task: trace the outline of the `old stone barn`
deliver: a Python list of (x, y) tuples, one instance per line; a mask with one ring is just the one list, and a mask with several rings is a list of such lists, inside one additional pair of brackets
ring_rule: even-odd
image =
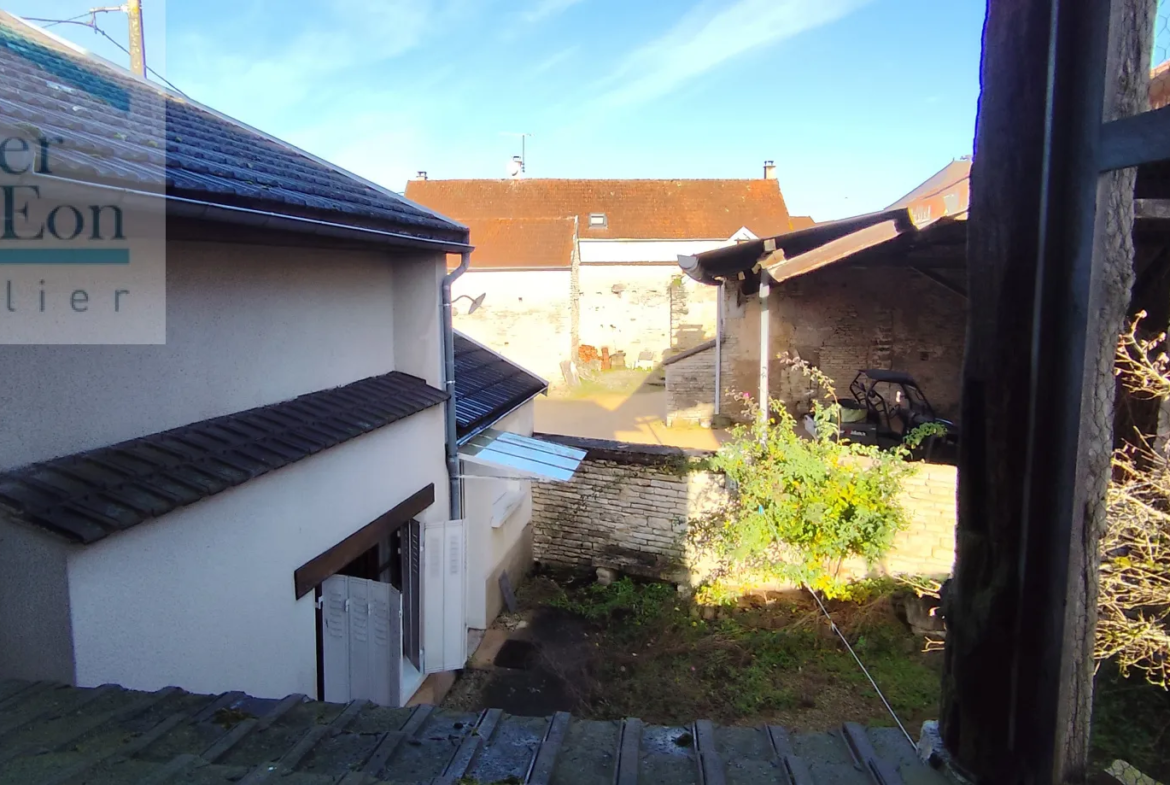
[[(790, 217), (771, 162), (766, 163), (762, 178), (694, 180), (574, 180), (562, 179), (438, 180), (419, 178), (408, 183), (406, 196), (469, 226), (474, 247), (469, 270), (455, 283), (456, 320), (460, 330), (558, 385), (564, 384), (563, 364), (605, 352), (616, 359), (616, 366), (656, 365), (666, 356), (714, 337), (717, 291), (683, 276), (677, 265), (678, 254), (695, 254), (811, 225), (809, 217)], [(482, 296), (481, 304), (471, 312), (471, 303)]]
[(957, 417), (967, 309), (965, 246), (970, 160), (954, 161), (885, 211), (817, 225), (811, 228), (679, 259), (689, 277), (721, 293), (723, 304), (718, 337), (666, 360), (668, 424), (709, 423), (716, 411), (716, 389), (720, 390), (719, 413), (736, 418), (743, 412), (742, 392), (759, 398), (762, 350), (769, 356), (768, 385), (770, 396), (786, 401), (794, 412), (806, 410), (812, 391), (806, 378), (789, 366), (782, 357), (799, 358), (823, 370), (842, 396), (860, 368), (903, 371), (915, 378), (940, 416)]

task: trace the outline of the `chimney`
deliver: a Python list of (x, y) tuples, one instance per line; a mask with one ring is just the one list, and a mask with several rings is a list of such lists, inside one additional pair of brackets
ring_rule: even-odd
[(776, 180), (776, 174), (774, 161), (770, 159), (764, 161), (764, 179), (771, 180)]
[(428, 180), (428, 173), (424, 170), (417, 171), (416, 180), (424, 181)]

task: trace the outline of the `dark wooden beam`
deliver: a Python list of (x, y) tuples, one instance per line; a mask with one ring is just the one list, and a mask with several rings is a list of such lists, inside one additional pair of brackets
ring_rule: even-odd
[(950, 292), (967, 300), (967, 293), (966, 289), (947, 279), (934, 270), (912, 265), (910, 269), (929, 280)]
[(1103, 126), (1101, 132), (1101, 148), (1100, 171), (1110, 171), (1170, 160), (1170, 106), (1112, 121)]
[(396, 529), (402, 526), (433, 504), (435, 488), (433, 483), (419, 490), (407, 499), (328, 550), (303, 565), (294, 572), (294, 585), (295, 595), (298, 600), (379, 542)]
[(1128, 299), (1133, 263), (1127, 246), (1132, 220), (1133, 170), (1102, 174), (1102, 122), (1139, 111), (1146, 82), (1131, 75), (1147, 73), (1153, 5), (1144, 0), (1069, 2), (1061, 0), (990, 0), (986, 19), (968, 244), (970, 306), (963, 380), (956, 563), (945, 612), (948, 623), (941, 728), (948, 749), (975, 782), (1039, 785), (1085, 781), (1093, 672), (1092, 651), (1099, 558), (1097, 548), (1112, 446), (1113, 349)]

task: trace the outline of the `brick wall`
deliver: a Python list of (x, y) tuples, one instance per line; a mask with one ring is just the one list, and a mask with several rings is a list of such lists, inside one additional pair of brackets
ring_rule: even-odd
[[(543, 563), (580, 567), (609, 566), (625, 572), (683, 582), (689, 575), (683, 541), (689, 520), (718, 510), (727, 500), (722, 476), (701, 472), (682, 473), (678, 467), (686, 456), (698, 454), (672, 448), (547, 436), (588, 449), (588, 456), (571, 481), (564, 483), (533, 483), (533, 558)], [(920, 465), (904, 485), (902, 500), (911, 524), (897, 535), (893, 548), (876, 570), (882, 574), (949, 575), (954, 559), (955, 497), (955, 467)], [(845, 564), (842, 572), (858, 577), (866, 575), (865, 563)]]

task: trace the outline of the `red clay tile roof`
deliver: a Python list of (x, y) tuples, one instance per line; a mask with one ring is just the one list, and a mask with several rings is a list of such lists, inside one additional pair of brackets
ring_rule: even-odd
[(529, 218), (525, 219), (493, 218), (473, 218), (463, 221), (470, 228), (470, 241), (475, 247), (471, 259), (471, 268), (570, 268), (574, 244), (574, 222), (572, 218)]
[(970, 159), (959, 159), (953, 161), (927, 180), (890, 206), (889, 209), (909, 206), (912, 202), (934, 196), (965, 180), (969, 180), (972, 163)]
[(791, 231), (797, 231), (809, 228), (815, 225), (814, 219), (810, 216), (791, 216), (790, 219), (791, 227)]
[[(405, 197), (467, 224), (482, 218), (540, 219), (577, 217), (581, 239), (726, 239), (745, 226), (760, 238), (790, 231), (789, 214), (776, 179), (641, 180), (520, 179), (516, 180), (416, 180), (408, 182)], [(606, 227), (590, 227), (589, 216), (598, 213), (606, 214)], [(473, 226), (471, 243), (480, 245)]]

